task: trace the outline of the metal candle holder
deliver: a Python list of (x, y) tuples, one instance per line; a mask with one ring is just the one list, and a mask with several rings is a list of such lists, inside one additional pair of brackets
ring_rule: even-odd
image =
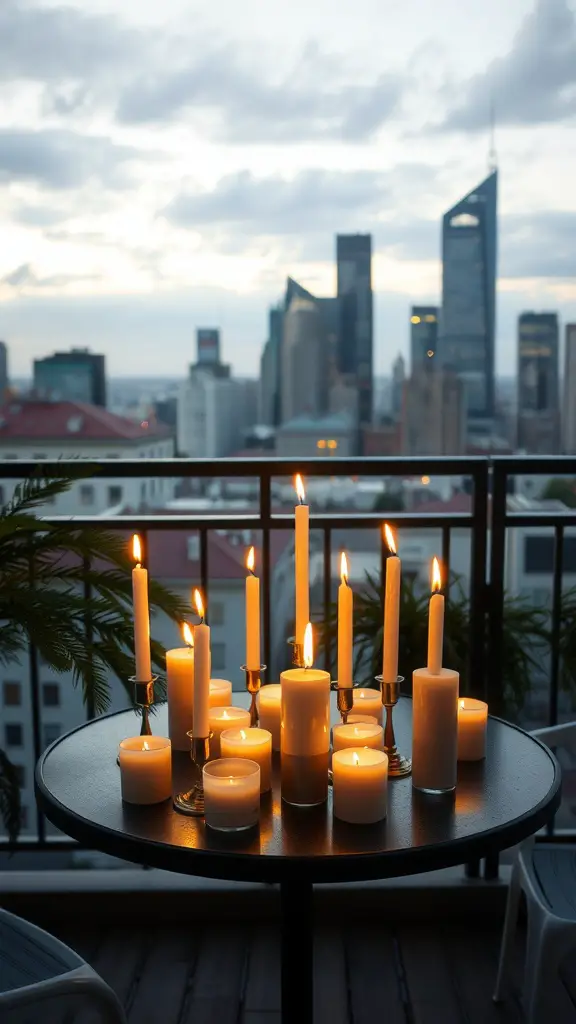
[(204, 817), (205, 810), (204, 797), (203, 768), (209, 760), (209, 737), (195, 737), (190, 730), (187, 734), (191, 740), (191, 757), (193, 769), (193, 786), (187, 791), (174, 796), (173, 805), (176, 811), (189, 816), (198, 817)]
[(154, 704), (154, 685), (158, 678), (154, 676), (146, 682), (140, 681), (134, 676), (128, 680), (134, 684), (135, 704), (141, 711), (142, 722), (141, 726), (140, 735), (152, 735), (152, 731), (149, 718), (151, 706)]
[(295, 636), (288, 638), (287, 642), (292, 648), (292, 665), (296, 668), (305, 668), (304, 659), (304, 644), (296, 640)]
[(382, 704), (386, 711), (386, 717), (384, 739), (384, 749), (388, 757), (388, 777), (397, 778), (409, 776), (412, 770), (412, 762), (399, 753), (396, 744), (393, 723), (393, 708), (397, 704), (400, 694), (400, 687), (405, 677), (398, 676), (394, 682), (386, 682), (381, 675), (375, 678), (381, 688)]
[(337, 680), (331, 683), (331, 688), (337, 695), (337, 708), (340, 713), (343, 725), (347, 725), (348, 716), (353, 709), (354, 704), (353, 697), (353, 690), (358, 684), (353, 684), (349, 686), (340, 685)]
[(249, 669), (246, 665), (240, 666), (246, 677), (246, 690), (251, 695), (250, 714), (250, 727), (257, 727), (259, 724), (259, 714), (256, 697), (261, 687), (261, 675), (266, 669), (266, 665), (262, 665), (257, 669)]

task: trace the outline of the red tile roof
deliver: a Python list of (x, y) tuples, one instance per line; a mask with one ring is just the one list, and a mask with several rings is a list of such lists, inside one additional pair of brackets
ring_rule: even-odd
[(100, 407), (73, 401), (52, 402), (33, 399), (29, 400), (13, 399), (0, 407), (0, 439), (9, 439), (16, 442), (29, 440), (132, 441), (163, 438), (171, 436), (170, 428), (153, 420), (137, 423)]
[[(184, 528), (173, 531), (148, 530), (148, 540), (147, 563), (151, 576), (164, 580), (186, 580), (192, 585), (199, 586), (201, 572), (199, 560), (190, 560), (188, 556), (188, 537), (196, 535), (194, 529), (187, 530)], [(228, 539), (211, 531), (208, 535), (208, 578), (218, 580), (244, 579), (247, 573), (244, 565), (245, 547), (232, 545)]]

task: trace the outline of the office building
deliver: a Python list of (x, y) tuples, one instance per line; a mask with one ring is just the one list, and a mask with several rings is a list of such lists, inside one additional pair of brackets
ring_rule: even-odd
[(534, 454), (553, 454), (559, 452), (559, 332), (558, 319), (555, 313), (541, 313), (527, 312), (520, 315), (518, 322), (518, 423), (517, 444), (519, 449)]
[(359, 392), (359, 417), (361, 425), (371, 425), (373, 416), (373, 309), (371, 271), (371, 235), (337, 235), (337, 284), (339, 329), (337, 366), (340, 374), (353, 381)]
[(58, 352), (49, 357), (34, 360), (33, 369), (33, 386), (37, 397), (57, 401), (75, 401), (102, 407), (106, 407), (106, 385), (105, 356), (91, 353), (88, 349), (72, 349), (68, 352)]
[(562, 419), (562, 445), (564, 453), (571, 454), (576, 453), (576, 324), (567, 324), (565, 330), (565, 346)]
[(230, 377), (214, 374), (211, 367), (203, 368), (191, 367), (188, 379), (179, 386), (177, 402), (177, 447), (179, 455), (194, 458), (217, 458), (230, 455), (242, 447), (245, 427), (246, 394), (243, 382)]
[(437, 353), (438, 340), (439, 310), (437, 306), (412, 306), (410, 316), (410, 339), (411, 361), (411, 373), (423, 367), (429, 360), (433, 360)]
[(276, 453), (278, 457), (297, 458), (305, 458), (319, 456), (326, 457), (337, 456), (348, 457), (358, 454), (358, 433), (354, 417), (347, 412), (323, 416), (299, 416), (281, 425), (276, 434)]
[(405, 382), (401, 428), (401, 454), (412, 456), (459, 455), (466, 451), (466, 421), (463, 383), (455, 373), (438, 369), (434, 371), (425, 368), (416, 372)]
[(284, 316), (283, 329), (281, 375), (281, 422), (285, 423), (303, 415), (317, 417), (324, 413), (327, 407), (328, 383), (326, 369), (326, 336), (323, 319), (316, 301), (294, 295)]
[(400, 353), (394, 362), (392, 369), (392, 415), (395, 420), (399, 419), (402, 410), (403, 392), (406, 377), (405, 368), (405, 362), (403, 357)]
[(196, 332), (197, 354), (197, 366), (214, 366), (220, 363), (220, 331), (216, 328), (197, 328)]
[(6, 343), (4, 341), (0, 341), (0, 400), (4, 397), (9, 387), (8, 366), (8, 351)]
[(485, 181), (466, 195), (444, 215), (442, 228), (443, 292), (439, 355), (442, 366), (455, 372), (465, 386), (467, 415), (469, 419), (490, 419), (494, 416), (495, 360), (495, 314), (497, 255), (497, 172), (495, 169)]
[(269, 322), (268, 337), (263, 349), (260, 362), (259, 403), (259, 419), (261, 424), (274, 427), (279, 425), (281, 421), (281, 358), (284, 309), (279, 305), (269, 309)]

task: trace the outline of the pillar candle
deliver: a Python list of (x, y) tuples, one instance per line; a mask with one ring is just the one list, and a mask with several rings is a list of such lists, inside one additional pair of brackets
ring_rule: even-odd
[(267, 684), (262, 686), (258, 694), (259, 722), (261, 727), (270, 731), (272, 738), (272, 749), (279, 752), (281, 745), (281, 688), (280, 684)]
[(169, 735), (173, 749), (181, 751), (190, 751), (190, 739), (187, 734), (193, 727), (194, 657), (194, 648), (189, 646), (184, 648), (177, 648), (166, 651), (167, 694), (168, 710)]
[(458, 701), (458, 736), (457, 757), (458, 761), (474, 761), (483, 759), (486, 754), (486, 738), (488, 707), (485, 702), (470, 698), (463, 698)]
[(384, 736), (382, 726), (377, 723), (349, 723), (334, 726), (332, 730), (332, 740), (333, 750), (336, 751), (347, 748), (363, 748), (384, 749)]
[(386, 579), (383, 642), (383, 667), (382, 674), (385, 682), (395, 682), (398, 675), (398, 660), (401, 578), (401, 560), (396, 554), (396, 549), (393, 535), (387, 523), (385, 529), (386, 537), (389, 549), (393, 552), (386, 560)]
[(439, 592), (441, 585), (441, 579), (438, 559), (434, 557), (432, 572), (432, 587), (433, 593), (430, 600), (429, 609), (428, 654), (428, 671), (435, 676), (439, 674), (442, 666), (444, 619), (444, 597)]
[(151, 669), (150, 626), (148, 590), (148, 572), (141, 564), (141, 548), (139, 536), (133, 535), (133, 554), (137, 564), (132, 571), (135, 658), (135, 671), (137, 682), (149, 682), (152, 674)]
[(260, 766), (255, 762), (242, 758), (228, 758), (209, 762), (203, 769), (205, 812), (206, 826), (225, 831), (235, 831), (255, 826), (258, 822), (260, 810)]
[(457, 672), (443, 668), (434, 675), (427, 667), (413, 671), (413, 734), (412, 779), (416, 788), (431, 792), (441, 792), (453, 790), (456, 784), (458, 727), (457, 712), (459, 676)]
[(204, 609), (200, 593), (196, 589), (195, 594), (196, 609), (201, 618), (200, 624), (196, 625), (194, 631), (195, 666), (194, 675), (193, 730), (195, 737), (204, 738), (209, 736), (209, 692), (211, 661), (210, 642), (210, 628), (204, 622)]
[(227, 707), (232, 705), (232, 682), (222, 679), (210, 679), (209, 688), (209, 707)]
[(377, 722), (382, 724), (382, 699), (380, 690), (376, 690), (371, 688), (363, 688), (354, 690), (353, 697), (353, 705), (354, 713), (367, 714), (376, 718)]
[(248, 554), (247, 563), (249, 574), (246, 579), (245, 591), (246, 605), (246, 667), (251, 670), (260, 669), (261, 664), (260, 641), (260, 580), (254, 573), (255, 555), (253, 546)]
[(221, 757), (221, 747), (220, 740), (222, 732), (234, 728), (241, 728), (245, 729), (250, 727), (250, 715), (249, 711), (244, 709), (230, 706), (231, 707), (214, 707), (210, 709), (209, 717), (210, 737), (210, 757), (213, 759)]
[(127, 738), (119, 744), (119, 762), (122, 800), (132, 804), (149, 805), (165, 801), (172, 796), (171, 751), (170, 739), (152, 735)]
[(330, 673), (313, 668), (312, 645), (312, 626), (308, 624), (305, 631), (304, 644), (304, 658), (307, 668), (287, 670), (281, 674), (281, 742), (282, 798), (291, 803), (305, 805), (322, 803), (327, 798), (328, 761), (330, 734)]
[(342, 552), (341, 561), (341, 583), (338, 594), (338, 686), (352, 686), (353, 676), (353, 594), (348, 582), (348, 569), (346, 555)]
[(295, 638), (297, 643), (304, 644), (304, 632), (309, 619), (309, 507), (304, 503), (305, 495), (302, 479), (299, 473), (296, 478), (296, 487), (299, 503), (295, 508)]
[(268, 730), (256, 727), (249, 728), (231, 728), (223, 731), (220, 738), (222, 758), (239, 757), (245, 757), (259, 764), (260, 768), (260, 784), (262, 793), (270, 791), (271, 785), (271, 763), (272, 737)]
[(386, 818), (387, 803), (388, 757), (383, 751), (363, 748), (358, 749), (345, 749), (334, 752), (332, 760), (333, 786), (333, 808), (335, 817), (350, 823), (361, 824), (372, 824)]

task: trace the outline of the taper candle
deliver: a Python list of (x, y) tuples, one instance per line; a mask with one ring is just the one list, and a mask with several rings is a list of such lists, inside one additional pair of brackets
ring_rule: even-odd
[(439, 675), (442, 665), (444, 620), (444, 596), (439, 592), (441, 588), (441, 577), (438, 559), (434, 557), (432, 565), (432, 594), (429, 605), (428, 655), (428, 670), (433, 675)]
[(295, 639), (298, 644), (302, 645), (304, 641), (304, 632), (309, 619), (309, 507), (305, 503), (305, 492), (301, 475), (297, 474), (295, 481), (295, 486), (299, 501), (295, 508)]
[(194, 659), (193, 632), (188, 623), (183, 623), (182, 628), (183, 637), (188, 646), (184, 648), (177, 648), (166, 651), (167, 696), (168, 708), (169, 735), (173, 750), (190, 751), (190, 740), (188, 734), (193, 728)]
[(211, 663), (210, 640), (210, 628), (204, 622), (204, 606), (200, 592), (197, 588), (194, 592), (194, 600), (197, 613), (202, 621), (194, 629), (194, 643), (195, 657), (194, 680), (193, 723), (193, 733), (196, 738), (205, 738), (209, 736), (209, 692)]
[(395, 682), (398, 676), (398, 661), (400, 606), (401, 580), (401, 561), (396, 552), (396, 546), (394, 536), (388, 524), (385, 524), (384, 531), (388, 547), (391, 553), (386, 562), (386, 578), (385, 601), (383, 636), (383, 681), (390, 683)]
[(348, 566), (346, 556), (342, 551), (341, 560), (341, 584), (338, 591), (338, 686), (352, 686), (353, 676), (353, 593), (348, 580)]
[(149, 614), (148, 585), (148, 572), (141, 564), (142, 556), (140, 539), (137, 535), (133, 535), (133, 554), (136, 564), (132, 571), (134, 629), (135, 667), (136, 681), (141, 682), (149, 682), (151, 677), (150, 619)]
[(251, 547), (247, 557), (247, 568), (249, 573), (246, 579), (245, 589), (246, 605), (246, 667), (250, 670), (259, 670), (261, 665), (260, 640), (260, 579), (254, 574), (255, 562), (255, 554), (254, 547)]

